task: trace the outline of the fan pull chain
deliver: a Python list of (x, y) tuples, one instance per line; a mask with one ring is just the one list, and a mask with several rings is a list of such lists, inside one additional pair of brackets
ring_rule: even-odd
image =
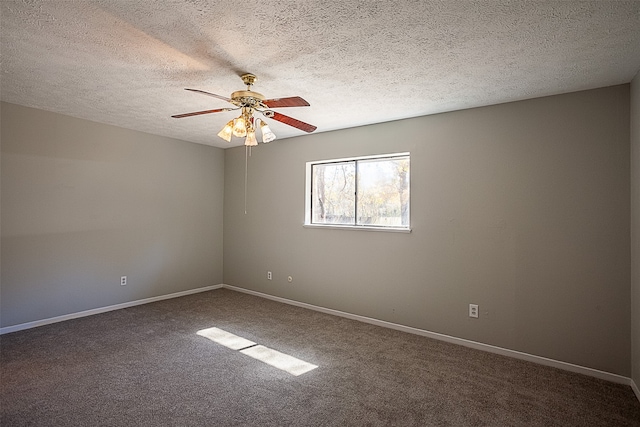
[(248, 167), (248, 160), (250, 147), (246, 146), (245, 147), (245, 164), (244, 195), (244, 213), (246, 216), (247, 212), (247, 199)]
[(247, 212), (247, 199), (248, 177), (248, 159), (251, 155), (251, 146), (245, 146), (245, 167), (244, 188), (244, 213), (246, 216)]

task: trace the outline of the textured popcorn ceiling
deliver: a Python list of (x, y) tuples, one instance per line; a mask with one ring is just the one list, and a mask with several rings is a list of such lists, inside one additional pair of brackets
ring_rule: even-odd
[[(202, 144), (226, 147), (243, 144), (240, 138), (229, 144), (215, 136), (221, 127), (238, 113), (230, 112), (176, 119), (170, 115), (231, 106), (222, 100), (183, 90), (192, 87), (228, 97), (232, 91), (245, 89), (238, 75), (250, 71), (259, 77), (253, 89), (271, 98), (301, 95), (311, 107), (281, 108), (280, 112), (318, 126), (318, 132), (629, 82), (640, 68), (640, 1), (491, 1), (433, 0), (405, 1), (311, 0), (215, 1), (193, 0), (0, 1), (1, 100)], [(269, 121), (279, 138), (306, 135), (300, 130)]]

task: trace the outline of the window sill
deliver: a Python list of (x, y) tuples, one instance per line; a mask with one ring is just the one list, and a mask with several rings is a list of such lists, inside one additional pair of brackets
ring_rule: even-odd
[(351, 226), (347, 225), (325, 224), (303, 224), (303, 228), (329, 229), (335, 229), (355, 231), (365, 231), (384, 232), (407, 233), (412, 233), (410, 228), (379, 227), (365, 226)]

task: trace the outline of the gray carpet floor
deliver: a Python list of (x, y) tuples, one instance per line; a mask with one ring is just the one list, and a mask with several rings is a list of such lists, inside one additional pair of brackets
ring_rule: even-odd
[[(630, 387), (581, 375), (284, 304), (225, 289), (220, 289), (11, 333), (0, 336), (0, 423), (3, 427), (24, 426), (640, 426), (640, 405)], [(196, 334), (199, 329), (218, 328), (318, 366), (298, 377)]]

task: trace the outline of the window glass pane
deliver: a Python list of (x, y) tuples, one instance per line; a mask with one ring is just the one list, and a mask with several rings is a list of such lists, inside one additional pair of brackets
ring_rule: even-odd
[(355, 162), (341, 162), (339, 163), (317, 164), (312, 166), (312, 223), (354, 225), (355, 221)]
[(358, 160), (357, 207), (357, 224), (362, 225), (385, 226), (399, 227), (400, 226), (409, 227), (409, 157), (402, 158), (362, 160)]

